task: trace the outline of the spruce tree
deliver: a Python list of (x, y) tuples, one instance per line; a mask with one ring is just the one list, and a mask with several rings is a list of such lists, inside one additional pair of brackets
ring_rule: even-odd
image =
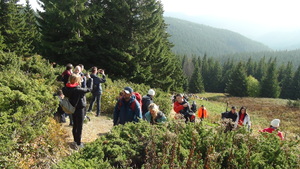
[(293, 64), (290, 62), (288, 62), (288, 63), (282, 74), (283, 74), (282, 77), (280, 84), (281, 88), (280, 98), (288, 99), (292, 99), (293, 97), (294, 92), (293, 87)]
[(193, 73), (189, 83), (189, 92), (192, 93), (201, 93), (205, 91), (202, 77), (200, 67), (197, 65), (196, 65)]
[(237, 96), (242, 97), (247, 96), (247, 77), (246, 72), (245, 65), (240, 62), (234, 69), (231, 73), (230, 75), (230, 79), (228, 81), (226, 88), (226, 92), (233, 96)]
[(232, 60), (228, 59), (223, 66), (221, 81), (220, 86), (220, 90), (221, 92), (225, 92), (226, 87), (230, 79), (230, 76), (234, 68), (234, 65)]
[(265, 76), (266, 70), (267, 65), (266, 65), (265, 61), (265, 57), (263, 57), (259, 62), (257, 66), (256, 71), (254, 75), (255, 78), (259, 81), (261, 81), (264, 76)]
[(293, 96), (292, 99), (297, 100), (295, 99), (300, 99), (300, 67), (299, 65), (293, 77), (292, 84), (292, 88), (293, 86), (292, 90), (293, 94), (291, 95)]
[(86, 7), (87, 1), (85, 0), (70, 0), (66, 1), (56, 0), (51, 1), (45, 0), (39, 0), (42, 4), (43, 11), (38, 11), (39, 15), (38, 22), (40, 27), (41, 35), (41, 45), (40, 52), (46, 57), (59, 63), (65, 64), (69, 62), (76, 63), (82, 63), (87, 61), (86, 58), (88, 51), (84, 42), (84, 38), (88, 33), (87, 26), (87, 22), (90, 17), (87, 6)]
[(278, 98), (280, 94), (280, 88), (279, 83), (277, 78), (278, 76), (276, 69), (276, 65), (275, 61), (274, 61), (270, 63), (267, 69), (267, 71), (265, 75), (262, 79), (261, 84), (261, 96), (263, 97), (274, 98)]
[(18, 5), (18, 0), (7, 0), (3, 1), (4, 0), (0, 1), (0, 30), (5, 47), (2, 44), (2, 47), (4, 47), (4, 51), (10, 52), (14, 52), (18, 55), (29, 56), (32, 50), (31, 47), (30, 49), (31, 43), (28, 37), (28, 29), (26, 29), (26, 25), (25, 16), (23, 12), (23, 8), (19, 3)]

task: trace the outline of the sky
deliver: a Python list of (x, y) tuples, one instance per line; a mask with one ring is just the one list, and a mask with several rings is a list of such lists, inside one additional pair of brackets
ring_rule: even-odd
[[(184, 15), (189, 17), (198, 18), (204, 18), (206, 19), (203, 24), (219, 28), (228, 29), (237, 32), (254, 39), (270, 32), (283, 32), (300, 30), (300, 0), (161, 0), (164, 7), (165, 14), (175, 13)], [(30, 0), (31, 5), (35, 8), (37, 7), (37, 0)], [(25, 2), (25, 0), (20, 0), (21, 2)]]
[[(300, 29), (300, 12), (299, 8), (300, 4), (300, 1), (296, 0), (161, 0), (164, 7), (165, 13), (175, 12), (183, 14), (188, 16), (195, 17), (201, 17), (212, 18), (221, 20), (230, 21), (230, 25), (223, 25), (223, 27), (227, 27), (238, 30), (241, 29), (247, 29), (248, 31), (260, 29), (261, 33), (273, 31), (292, 31)], [(237, 28), (242, 27), (244, 28)]]

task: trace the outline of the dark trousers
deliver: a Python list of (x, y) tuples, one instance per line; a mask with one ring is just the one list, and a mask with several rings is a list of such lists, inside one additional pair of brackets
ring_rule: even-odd
[(97, 108), (96, 115), (100, 115), (101, 109), (101, 94), (92, 94), (92, 98), (88, 111), (92, 111), (93, 106), (96, 100)]
[(83, 127), (84, 113), (85, 115), (84, 111), (85, 109), (83, 108), (81, 109), (76, 109), (74, 113), (73, 115), (72, 113), (73, 121), (73, 127), (72, 131), (74, 140), (77, 144), (78, 145), (82, 144), (81, 143), (82, 129)]

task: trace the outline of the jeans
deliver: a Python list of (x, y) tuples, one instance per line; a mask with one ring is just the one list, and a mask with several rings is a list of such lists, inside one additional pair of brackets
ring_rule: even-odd
[(93, 106), (96, 100), (97, 104), (97, 108), (96, 115), (100, 115), (101, 109), (101, 104), (100, 106), (101, 102), (101, 94), (94, 94), (93, 93), (92, 98), (88, 111), (92, 111)]

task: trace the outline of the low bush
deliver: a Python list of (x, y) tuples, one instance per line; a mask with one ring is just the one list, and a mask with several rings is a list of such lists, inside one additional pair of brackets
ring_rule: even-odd
[(99, 168), (103, 167), (110, 168), (299, 168), (299, 140), (289, 141), (282, 141), (274, 134), (262, 133), (258, 136), (253, 135), (245, 129), (224, 133), (224, 127), (208, 127), (205, 123), (187, 124), (176, 121), (172, 121), (159, 125), (151, 125), (143, 121), (139, 123), (129, 123), (114, 127), (111, 132), (88, 145), (80, 151), (65, 159), (53, 167), (55, 168), (75, 168), (79, 166), (83, 168)]

